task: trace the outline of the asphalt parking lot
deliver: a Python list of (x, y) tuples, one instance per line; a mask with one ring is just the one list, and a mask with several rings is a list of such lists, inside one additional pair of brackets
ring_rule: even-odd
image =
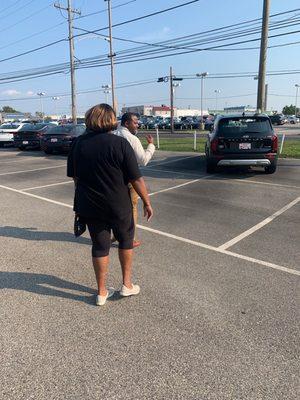
[[(259, 171), (227, 171), (212, 176), (205, 173), (203, 157), (193, 153), (158, 152), (149, 166), (142, 168), (152, 200), (155, 217), (147, 224), (140, 214), (138, 235), (144, 244), (135, 250), (134, 277), (141, 287), (140, 297), (120, 299), (116, 294), (102, 309), (94, 306), (95, 283), (90, 258), (90, 240), (87, 234), (77, 240), (72, 235), (73, 212), (73, 183), (66, 176), (66, 156), (45, 156), (37, 151), (22, 152), (7, 148), (0, 150), (1, 248), (0, 294), (1, 298), (1, 398), (14, 400), (41, 399), (53, 400), (98, 399), (172, 399), (195, 400), (252, 399), (289, 400), (298, 399), (299, 370), (300, 182), (300, 160), (280, 160), (277, 172), (273, 175), (266, 175)], [(112, 246), (109, 284), (117, 288), (121, 283), (116, 248)]]

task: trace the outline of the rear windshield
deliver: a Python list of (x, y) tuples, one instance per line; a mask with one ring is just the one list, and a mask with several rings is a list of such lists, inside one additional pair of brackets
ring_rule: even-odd
[(57, 126), (50, 129), (47, 134), (61, 134), (72, 133), (74, 130), (74, 126), (72, 125), (66, 125), (64, 126)]
[(272, 129), (270, 125), (269, 119), (265, 118), (240, 118), (223, 118), (219, 121), (218, 128), (218, 136), (229, 137), (238, 137), (242, 135), (258, 136), (263, 136), (272, 134)]
[(34, 131), (39, 130), (45, 127), (46, 125), (47, 127), (47, 124), (39, 123), (37, 124), (26, 124), (19, 130), (22, 131)]

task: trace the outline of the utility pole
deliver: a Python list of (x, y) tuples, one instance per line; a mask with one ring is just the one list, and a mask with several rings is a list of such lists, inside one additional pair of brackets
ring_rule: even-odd
[(297, 117), (297, 106), (298, 94), (298, 90), (300, 86), (299, 84), (295, 84), (296, 90), (295, 105), (295, 117)]
[(173, 76), (172, 67), (170, 67), (170, 75), (169, 79), (170, 83), (170, 115), (171, 119), (170, 121), (171, 133), (174, 133), (174, 100), (173, 83)]
[(103, 1), (107, 1), (108, 8), (109, 26), (109, 37), (110, 51), (109, 55), (111, 67), (111, 85), (112, 101), (112, 105), (115, 112), (117, 115), (117, 104), (115, 94), (115, 87), (114, 66), (114, 61), (115, 53), (113, 53), (112, 29), (111, 1), (112, 0), (105, 0)]
[(40, 98), (40, 102), (41, 112), (42, 120), (44, 123), (44, 118), (43, 103), (43, 96), (47, 95), (46, 94), (45, 92), (38, 92), (37, 94)]
[(265, 87), (266, 65), (267, 54), (268, 36), (269, 21), (270, 5), (270, 0), (264, 0), (263, 8), (262, 29), (261, 38), (260, 53), (259, 70), (258, 79), (257, 102), (257, 112), (261, 112), (264, 111), (265, 103)]
[(73, 25), (73, 15), (76, 14), (80, 15), (81, 14), (78, 10), (72, 9), (71, 0), (68, 0), (68, 4), (67, 8), (61, 7), (60, 4), (54, 3), (54, 7), (64, 10), (66, 10), (68, 13), (69, 43), (70, 62), (71, 80), (71, 88), (72, 106), (71, 104), (72, 112), (72, 118), (73, 124), (77, 124), (76, 98), (75, 72), (74, 51)]

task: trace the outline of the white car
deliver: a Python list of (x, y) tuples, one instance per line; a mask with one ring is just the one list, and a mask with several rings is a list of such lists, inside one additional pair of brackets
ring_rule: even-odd
[(14, 142), (13, 138), (13, 134), (19, 131), (24, 125), (24, 123), (14, 122), (10, 122), (12, 123), (4, 123), (0, 125), (0, 147), (4, 147), (5, 144), (13, 144)]

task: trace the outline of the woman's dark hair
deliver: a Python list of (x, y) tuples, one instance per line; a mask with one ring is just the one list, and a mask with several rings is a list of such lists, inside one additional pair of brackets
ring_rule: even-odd
[(133, 119), (131, 118), (138, 116), (134, 113), (130, 112), (127, 112), (123, 114), (121, 120), (121, 125), (124, 126), (125, 126), (126, 121), (127, 122), (129, 122)]
[(85, 123), (87, 128), (94, 131), (109, 132), (117, 129), (117, 125), (118, 125), (115, 113), (111, 106), (107, 104), (102, 103), (92, 107), (86, 112), (85, 117)]

